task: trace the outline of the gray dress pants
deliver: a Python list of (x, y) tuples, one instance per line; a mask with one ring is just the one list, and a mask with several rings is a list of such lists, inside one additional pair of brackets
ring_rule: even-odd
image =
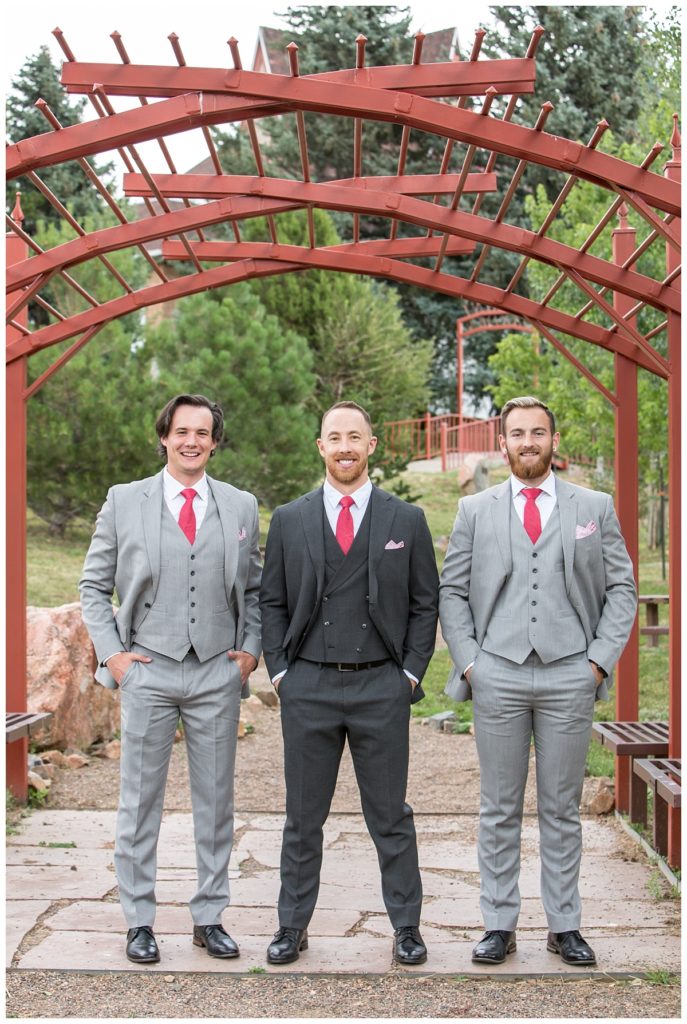
[(233, 838), (234, 812), (234, 769), (240, 705), (241, 680), (238, 665), (222, 653), (202, 664), (191, 650), (181, 663), (135, 644), (131, 650), (152, 657), (151, 663), (134, 662), (121, 681), (121, 783), (114, 856), (121, 905), (129, 928), (154, 924), (156, 907), (155, 890), (158, 839), (161, 822), (168, 768), (179, 718), (183, 724), (190, 776), (198, 881), (198, 889), (189, 902), (194, 924), (217, 924), (229, 900), (228, 866)]

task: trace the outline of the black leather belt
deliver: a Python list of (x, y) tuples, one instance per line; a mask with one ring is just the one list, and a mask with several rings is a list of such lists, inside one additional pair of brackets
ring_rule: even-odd
[(362, 663), (316, 662), (320, 667), (332, 668), (341, 672), (353, 672), (373, 668), (386, 664), (390, 659), (386, 658), (379, 660), (371, 661)]

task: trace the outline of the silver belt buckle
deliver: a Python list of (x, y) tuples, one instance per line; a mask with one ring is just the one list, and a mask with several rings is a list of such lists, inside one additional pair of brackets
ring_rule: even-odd
[(344, 667), (343, 663), (337, 663), (337, 667), (338, 671), (343, 672), (351, 672), (355, 671), (355, 668), (345, 667)]

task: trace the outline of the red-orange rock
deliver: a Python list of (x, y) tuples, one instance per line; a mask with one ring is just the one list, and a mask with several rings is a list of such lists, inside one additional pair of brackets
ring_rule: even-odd
[(44, 727), (32, 734), (31, 740), (38, 748), (49, 747), (63, 750), (68, 747), (86, 749), (98, 740), (109, 741), (119, 727), (119, 704), (115, 691), (108, 690), (94, 681), (93, 674), (95, 666), (92, 646), (81, 617), (80, 603), (76, 602), (54, 608), (28, 607), (27, 612), (27, 642), (28, 710), (33, 712), (48, 711), (54, 715)]

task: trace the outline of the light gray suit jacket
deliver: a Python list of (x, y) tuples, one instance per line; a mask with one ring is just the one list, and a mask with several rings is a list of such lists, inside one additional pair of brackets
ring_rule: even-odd
[[(131, 630), (138, 630), (156, 596), (160, 574), (161, 515), (164, 498), (161, 472), (152, 477), (111, 487), (99, 513), (79, 585), (83, 619), (94, 645), (99, 664), (95, 679), (107, 688), (116, 688), (116, 683), (102, 660), (120, 649), (131, 650)], [(250, 653), (258, 660), (261, 652), (259, 593), (261, 572), (257, 499), (251, 494), (207, 476), (209, 488), (215, 500), (225, 540), (224, 580), (228, 602), (233, 601), (237, 610), (236, 648)], [(113, 614), (112, 597), (115, 590), (121, 604)], [(241, 691), (244, 697), (250, 693), (247, 682)]]
[[(599, 699), (608, 699), (613, 669), (627, 642), (636, 615), (637, 599), (633, 571), (610, 495), (557, 480), (556, 491), (562, 537), (566, 593), (582, 624), (586, 638), (588, 658), (601, 666), (609, 674), (596, 691)], [(442, 631), (454, 665), (444, 692), (457, 701), (469, 700), (472, 692), (462, 672), (474, 660), (483, 642), (496, 600), (513, 567), (510, 540), (511, 486), (510, 478), (503, 483), (461, 500), (443, 568), (440, 585), (440, 618)], [(576, 540), (577, 527), (587, 532)]]

